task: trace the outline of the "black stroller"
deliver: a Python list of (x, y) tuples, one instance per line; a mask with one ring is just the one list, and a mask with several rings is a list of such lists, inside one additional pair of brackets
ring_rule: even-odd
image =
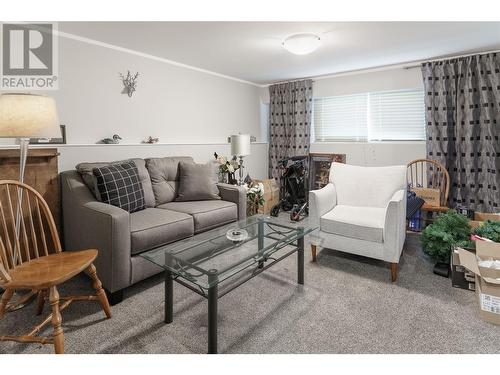
[(307, 156), (297, 156), (285, 159), (284, 159), (279, 162), (281, 171), (280, 188), (280, 202), (271, 209), (271, 216), (278, 216), (280, 209), (287, 211), (291, 211), (290, 215), (290, 219), (294, 221), (298, 221), (301, 219), (301, 215), (307, 215), (308, 211), (307, 202), (307, 163), (306, 165)]

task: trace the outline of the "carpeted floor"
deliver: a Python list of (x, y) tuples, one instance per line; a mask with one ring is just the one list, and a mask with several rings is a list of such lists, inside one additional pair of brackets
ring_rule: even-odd
[[(326, 249), (320, 252), (317, 264), (309, 263), (310, 253), (306, 252), (306, 283), (304, 287), (296, 284), (296, 257), (292, 256), (219, 300), (219, 352), (224, 353), (500, 353), (500, 327), (482, 321), (478, 316), (478, 308), (474, 293), (451, 287), (450, 280), (432, 274), (432, 264), (422, 253), (414, 238), (410, 237), (403, 255), (397, 283), (391, 284), (388, 266), (381, 262), (341, 253)], [(178, 284), (174, 284), (174, 322), (168, 326), (163, 323), (164, 299), (163, 279), (159, 275), (126, 290), (126, 299), (120, 304), (113, 307), (113, 319), (105, 320), (102, 312), (96, 303), (75, 303), (63, 313), (66, 351), (70, 353), (205, 353), (207, 340), (206, 315), (207, 301)], [(22, 332), (41, 318), (33, 316), (36, 307), (32, 304), (20, 311), (7, 314), (0, 322), (0, 333)], [(53, 349), (51, 345), (23, 344), (1, 342), (0, 353), (51, 353)], [(86, 276), (79, 276), (60, 289), (61, 294), (69, 294), (79, 290), (90, 290)]]

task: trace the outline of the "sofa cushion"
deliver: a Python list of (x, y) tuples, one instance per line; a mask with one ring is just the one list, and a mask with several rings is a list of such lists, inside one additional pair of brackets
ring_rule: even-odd
[(320, 218), (320, 226), (322, 231), (334, 234), (352, 238), (381, 243), (383, 242), (383, 234), (385, 221), (386, 209), (375, 207), (362, 207), (354, 206), (338, 205)]
[(109, 162), (94, 162), (90, 163), (86, 162), (78, 164), (75, 168), (80, 174), (84, 182), (94, 195), (98, 201), (102, 201), (99, 193), (97, 189), (96, 177), (93, 174), (93, 169), (114, 164), (121, 164), (132, 160), (136, 165), (139, 174), (139, 178), (143, 187), (146, 207), (152, 207), (156, 206), (150, 177), (147, 169), (146, 168), (145, 160), (138, 158), (135, 158), (126, 160)]
[(132, 254), (137, 254), (161, 245), (169, 243), (191, 236), (194, 232), (193, 217), (184, 213), (164, 209), (148, 208), (147, 209), (130, 214), (131, 242), (131, 250)]
[(165, 157), (163, 158), (152, 158), (146, 159), (146, 167), (149, 173), (151, 180), (152, 188), (156, 205), (158, 205), (173, 201), (177, 196), (179, 181), (179, 162), (181, 161), (194, 163), (192, 157)]
[(107, 203), (125, 210), (130, 213), (145, 209), (144, 193), (142, 185), (140, 181), (137, 168), (134, 162), (130, 161), (120, 164), (114, 164), (98, 168), (94, 168), (93, 173), (97, 181), (97, 188), (103, 203)]
[(159, 206), (156, 208), (170, 210), (185, 213), (191, 215), (194, 219), (194, 232), (197, 233), (205, 231), (237, 220), (238, 216), (237, 207), (236, 203), (219, 200), (206, 200), (204, 201), (174, 202), (167, 203)]
[(219, 195), (219, 191), (217, 185), (217, 166), (213, 163), (201, 164), (189, 163), (180, 161), (179, 166), (179, 184), (178, 195), (175, 201), (193, 201), (221, 199)]

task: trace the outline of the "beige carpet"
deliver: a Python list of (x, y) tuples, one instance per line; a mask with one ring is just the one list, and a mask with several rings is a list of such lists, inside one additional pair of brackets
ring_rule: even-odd
[[(414, 238), (409, 238), (402, 260), (398, 281), (392, 285), (387, 265), (381, 262), (328, 250), (320, 251), (316, 265), (308, 261), (310, 254), (306, 251), (306, 286), (296, 285), (296, 257), (292, 256), (219, 300), (219, 351), (225, 353), (500, 353), (500, 328), (480, 320), (474, 293), (451, 287), (450, 280), (432, 274), (432, 264), (422, 253)], [(67, 353), (205, 353), (207, 340), (206, 319), (207, 301), (180, 285), (174, 283), (174, 322), (168, 326), (163, 323), (164, 294), (162, 275), (138, 284), (126, 291), (126, 299), (120, 304), (113, 307), (114, 318), (106, 320), (96, 303), (75, 303), (63, 313)], [(41, 319), (34, 316), (34, 304), (22, 310), (8, 314), (0, 323), (0, 334), (19, 332)], [(2, 342), (0, 346), (0, 353), (51, 353), (53, 347), (34, 344), (28, 345)], [(61, 288), (61, 294), (90, 289), (86, 277), (80, 276)]]

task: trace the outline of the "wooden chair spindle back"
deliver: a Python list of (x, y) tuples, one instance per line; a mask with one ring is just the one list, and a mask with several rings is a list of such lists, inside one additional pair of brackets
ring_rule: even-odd
[(47, 204), (41, 195), (31, 187), (21, 182), (10, 180), (2, 180), (0, 184), (0, 280), (7, 282), (9, 271), (25, 262), (54, 253), (62, 251), (59, 237), (53, 217)]

